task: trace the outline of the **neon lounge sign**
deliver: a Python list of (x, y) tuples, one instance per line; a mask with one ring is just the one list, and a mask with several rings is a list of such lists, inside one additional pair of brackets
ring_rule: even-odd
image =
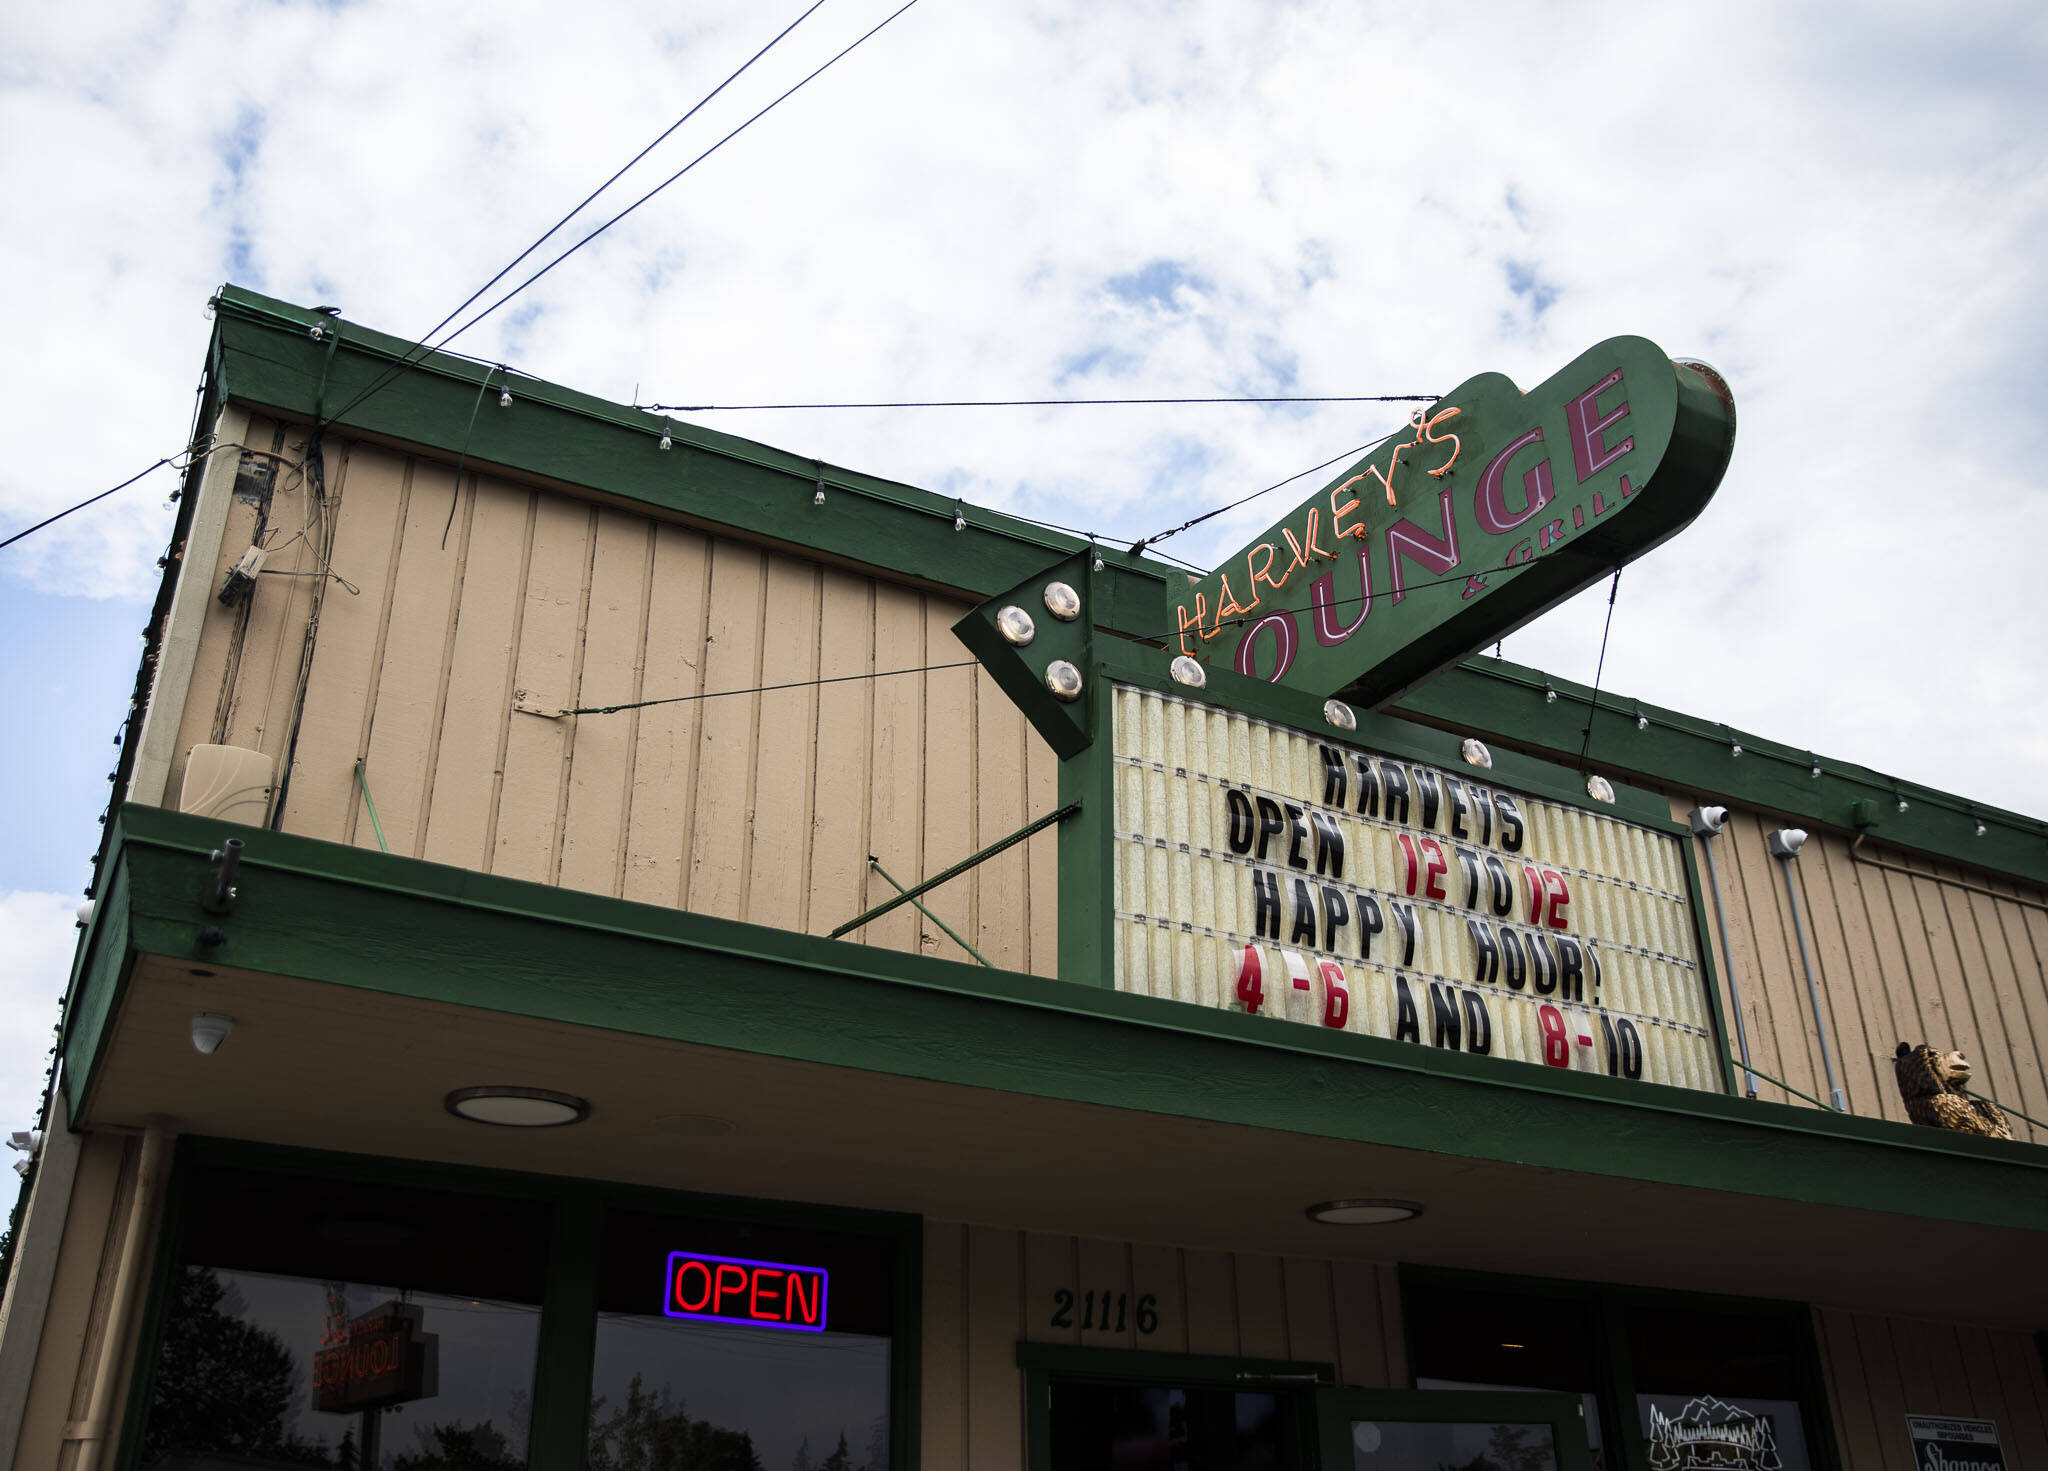
[(1732, 451), (1735, 413), (1724, 381), (1704, 364), (1674, 361), (1647, 339), (1620, 336), (1602, 343), (1526, 394), (1501, 373), (1480, 374), (1410, 420), (1410, 433), (1393, 437), (1204, 577), (1168, 585), (1166, 614), (1179, 653), (1321, 697), (1337, 694), (1376, 706), (1526, 622), (1684, 528), (1715, 492)]
[(822, 1268), (675, 1251), (668, 1256), (663, 1311), (669, 1317), (822, 1333), (826, 1328), (828, 1272)]

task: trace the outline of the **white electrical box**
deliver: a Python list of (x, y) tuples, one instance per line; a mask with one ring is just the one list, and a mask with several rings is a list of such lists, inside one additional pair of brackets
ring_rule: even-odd
[(189, 754), (178, 802), (178, 811), (259, 827), (267, 818), (273, 770), (272, 758), (259, 751), (232, 745), (194, 745)]

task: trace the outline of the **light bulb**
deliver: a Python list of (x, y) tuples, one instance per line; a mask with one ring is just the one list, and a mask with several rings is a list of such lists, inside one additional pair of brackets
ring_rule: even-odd
[(672, 449), (672, 437), (670, 432), (665, 428), (660, 440), (658, 444), (658, 448), (663, 451), (668, 451)]
[(1557, 699), (1557, 693), (1553, 685), (1546, 684), (1545, 689), (1545, 697), (1546, 703), (1555, 703)]
[(966, 528), (966, 523), (963, 511), (956, 509), (956, 513), (953, 529), (957, 532), (963, 532)]
[(1743, 749), (1739, 742), (1731, 742), (1731, 756), (1738, 759), (1743, 753)]
[(501, 395), (499, 401), (500, 408), (508, 408), (513, 404), (513, 399), (508, 388), (501, 388)]

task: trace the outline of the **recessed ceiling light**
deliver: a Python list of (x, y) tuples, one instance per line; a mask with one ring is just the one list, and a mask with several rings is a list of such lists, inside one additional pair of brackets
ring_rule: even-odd
[(1306, 1213), (1311, 1219), (1324, 1224), (1347, 1225), (1392, 1223), (1414, 1219), (1422, 1213), (1423, 1207), (1418, 1203), (1389, 1199), (1351, 1199), (1325, 1202), (1309, 1207)]
[(446, 1095), (445, 1104), (450, 1112), (473, 1121), (512, 1127), (549, 1127), (579, 1122), (588, 1116), (591, 1108), (587, 1101), (576, 1096), (544, 1089), (512, 1086), (482, 1086), (455, 1090)]

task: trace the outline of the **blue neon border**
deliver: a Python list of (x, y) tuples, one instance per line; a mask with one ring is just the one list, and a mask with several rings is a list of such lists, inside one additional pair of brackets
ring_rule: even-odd
[[(738, 1326), (818, 1333), (827, 1331), (829, 1298), (829, 1272), (826, 1268), (751, 1259), (732, 1258), (677, 1249), (668, 1255), (662, 1294), (663, 1314), (668, 1318), (710, 1322)], [(671, 1295), (678, 1259), (753, 1267), (767, 1267), (789, 1272), (817, 1274), (820, 1280), (819, 1322), (815, 1327), (805, 1324), (682, 1311), (672, 1306)]]

